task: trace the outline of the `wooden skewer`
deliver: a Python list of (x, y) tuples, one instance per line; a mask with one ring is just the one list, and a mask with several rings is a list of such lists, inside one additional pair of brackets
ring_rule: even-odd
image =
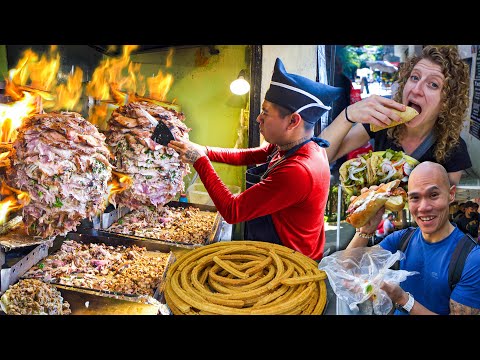
[(19, 215), (10, 220), (4, 224), (0, 225), (0, 235), (7, 233), (15, 228), (22, 223), (22, 216)]

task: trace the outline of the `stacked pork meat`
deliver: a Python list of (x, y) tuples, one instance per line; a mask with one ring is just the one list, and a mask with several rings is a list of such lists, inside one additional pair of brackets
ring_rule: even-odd
[(162, 107), (148, 102), (132, 102), (115, 110), (108, 122), (109, 128), (106, 133), (106, 140), (115, 158), (115, 166), (117, 171), (130, 175), (133, 179), (133, 185), (128, 189), (112, 196), (111, 202), (123, 205), (131, 209), (138, 209), (145, 206), (162, 206), (174, 198), (177, 193), (184, 190), (183, 178), (189, 171), (189, 165), (181, 162), (177, 152), (165, 146), (160, 145), (151, 139), (155, 126), (149, 118), (148, 113), (157, 121), (162, 121), (169, 127), (177, 140), (188, 140), (188, 133), (191, 129), (185, 125), (183, 114)]
[(79, 114), (74, 112), (63, 112), (34, 115), (25, 120), (19, 129), (17, 138), (13, 145), (14, 150), (10, 156), (11, 166), (7, 171), (7, 183), (13, 187), (29, 193), (32, 201), (22, 209), (29, 235), (38, 235), (44, 238), (65, 234), (76, 229), (82, 219), (89, 219), (106, 208), (107, 183), (111, 177), (110, 153), (105, 143), (105, 136)]

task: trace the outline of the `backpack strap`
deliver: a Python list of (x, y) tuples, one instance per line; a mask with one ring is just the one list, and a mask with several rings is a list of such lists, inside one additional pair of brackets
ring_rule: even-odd
[[(401, 238), (398, 246), (398, 250), (405, 252), (405, 250), (408, 244), (416, 229), (415, 227), (409, 227), (404, 233)], [(390, 268), (393, 270), (399, 270), (399, 266), (400, 262), (398, 259)]]
[(456, 285), (460, 280), (464, 267), (466, 259), (471, 250), (478, 244), (476, 240), (469, 234), (465, 234), (465, 236), (460, 239), (456, 246), (451, 258), (449, 266), (448, 277), (448, 283), (452, 292)]
[(435, 143), (436, 137), (433, 131), (431, 131), (421, 144), (418, 146), (410, 156), (418, 160), (422, 159), (421, 158), (434, 143)]

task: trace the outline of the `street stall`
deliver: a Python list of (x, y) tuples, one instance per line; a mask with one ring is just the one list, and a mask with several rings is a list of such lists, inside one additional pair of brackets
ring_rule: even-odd
[[(72, 71), (67, 81), (69, 89), (47, 79), (55, 79), (59, 59), (54, 51), (41, 58), (42, 66), (36, 63), (40, 57), (27, 57), (18, 63), (7, 82), (4, 103), (0, 105), (3, 126), (0, 162), (1, 191), (0, 248), (1, 276), (0, 280), (1, 314), (83, 314), (171, 314), (164, 299), (164, 290), (168, 269), (179, 257), (193, 250), (231, 240), (233, 226), (226, 223), (213, 205), (199, 204), (175, 200), (179, 193), (185, 192), (186, 177), (190, 172), (188, 164), (182, 163), (174, 150), (168, 148), (156, 131), (162, 125), (175, 138), (188, 139), (190, 128), (185, 125), (185, 117), (179, 104), (167, 102), (153, 90), (147, 95), (120, 76), (119, 68), (132, 69), (128, 56), (131, 49), (128, 45), (119, 61), (107, 59), (100, 64), (86, 88), (87, 102), (80, 106), (75, 105), (81, 98), (81, 71)], [(89, 112), (85, 118), (78, 112), (80, 108)], [(31, 301), (26, 298), (26, 294), (36, 294)], [(170, 79), (160, 73), (157, 78)], [(39, 68), (47, 71), (40, 75)]]

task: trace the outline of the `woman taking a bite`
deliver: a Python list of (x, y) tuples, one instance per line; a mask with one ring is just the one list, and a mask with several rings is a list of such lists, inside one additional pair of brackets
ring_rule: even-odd
[[(462, 171), (472, 166), (465, 141), (460, 137), (464, 115), (468, 105), (469, 73), (468, 65), (461, 59), (455, 46), (428, 46), (424, 48), (421, 55), (409, 58), (402, 66), (399, 71), (398, 89), (392, 100), (375, 95), (350, 105), (319, 135), (330, 142), (330, 147), (326, 149), (330, 163), (373, 139), (375, 152), (390, 149), (402, 151), (421, 162), (432, 161), (439, 163), (446, 168), (451, 185), (458, 184), (462, 175)], [(400, 116), (391, 110), (405, 111), (407, 105), (420, 113), (407, 123), (374, 132), (370, 131), (370, 124), (386, 127), (393, 121), (400, 121)]]

